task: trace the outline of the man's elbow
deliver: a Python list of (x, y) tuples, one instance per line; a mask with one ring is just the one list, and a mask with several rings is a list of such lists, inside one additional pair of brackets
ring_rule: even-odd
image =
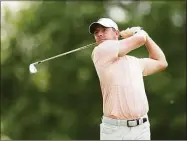
[(167, 61), (164, 61), (160, 63), (160, 69), (163, 70), (167, 68), (168, 66), (168, 65)]

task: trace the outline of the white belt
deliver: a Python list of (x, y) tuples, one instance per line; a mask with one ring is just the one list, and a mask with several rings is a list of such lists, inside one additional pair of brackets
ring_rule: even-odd
[(137, 119), (127, 120), (115, 119), (103, 116), (102, 121), (104, 123), (115, 125), (119, 125), (117, 126), (121, 125), (129, 127), (134, 127), (142, 124), (148, 121), (148, 118), (146, 117), (139, 118)]

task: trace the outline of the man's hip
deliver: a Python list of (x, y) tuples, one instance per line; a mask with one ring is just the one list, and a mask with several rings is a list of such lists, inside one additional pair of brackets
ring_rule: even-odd
[(124, 120), (114, 119), (106, 117), (103, 116), (102, 121), (102, 122), (100, 125), (100, 139), (103, 140), (132, 140), (130, 139), (137, 140), (150, 140), (150, 125), (149, 120), (147, 115), (138, 119), (130, 120)]

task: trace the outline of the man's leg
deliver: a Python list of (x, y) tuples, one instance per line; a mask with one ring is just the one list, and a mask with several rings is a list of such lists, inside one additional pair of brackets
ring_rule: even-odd
[(138, 133), (136, 138), (134, 139), (137, 140), (151, 140), (151, 138), (150, 125), (149, 121), (145, 123), (139, 126), (138, 125), (136, 129), (135, 129), (137, 133)]
[(124, 135), (126, 135), (126, 137), (130, 137), (130, 133), (131, 133), (130, 131), (131, 129), (127, 127), (121, 126), (117, 126), (103, 123), (101, 124), (100, 125), (100, 140), (122, 140)]

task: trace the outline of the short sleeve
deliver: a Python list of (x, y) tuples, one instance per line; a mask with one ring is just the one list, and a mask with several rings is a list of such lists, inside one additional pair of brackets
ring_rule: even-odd
[(104, 64), (112, 61), (117, 58), (118, 58), (119, 49), (119, 45), (120, 45), (118, 40), (108, 40), (104, 42), (95, 48), (94, 49), (92, 53), (92, 57), (93, 61), (96, 65), (98, 63), (100, 64)]

